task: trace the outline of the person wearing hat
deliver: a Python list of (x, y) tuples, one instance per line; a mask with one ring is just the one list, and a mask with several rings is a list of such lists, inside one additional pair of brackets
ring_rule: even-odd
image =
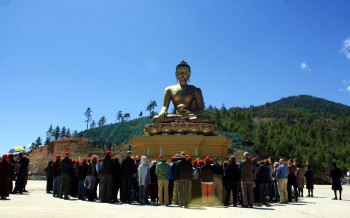
[(60, 164), (61, 158), (58, 154), (55, 159), (55, 162), (53, 162), (52, 167), (53, 185), (53, 197), (59, 197), (60, 189), (61, 179)]
[(225, 169), (224, 175), (225, 183), (225, 189), (227, 194), (226, 195), (224, 200), (224, 204), (225, 206), (229, 206), (229, 202), (231, 194), (232, 192), (233, 200), (233, 206), (235, 207), (237, 206), (238, 194), (238, 183), (239, 173), (238, 166), (236, 162), (236, 159), (233, 155), (229, 160), (229, 162), (226, 168)]
[(211, 165), (211, 161), (209, 157), (207, 156), (205, 159), (205, 163), (201, 168), (200, 172), (200, 176), (202, 195), (202, 201), (203, 205), (209, 205), (213, 203), (213, 196), (212, 192), (213, 188), (213, 179), (214, 175), (213, 170), (213, 166)]
[(72, 178), (74, 171), (74, 166), (72, 160), (68, 157), (70, 157), (70, 153), (69, 152), (65, 152), (64, 155), (65, 156), (63, 160), (62, 159), (60, 163), (61, 179), (61, 184), (59, 197), (62, 199), (64, 195), (64, 199), (66, 200), (69, 199), (70, 186), (71, 184)]
[(199, 201), (197, 200), (201, 201), (201, 184), (199, 176), (200, 176), (200, 168), (197, 160), (194, 160), (192, 163), (192, 170), (193, 170), (191, 182), (191, 188), (192, 200)]
[(178, 186), (178, 206), (188, 208), (190, 200), (190, 189), (192, 174), (192, 164), (188, 161), (187, 160), (185, 152), (182, 152), (181, 157), (181, 159), (177, 164), (175, 168), (175, 181), (177, 182)]
[(170, 170), (168, 178), (169, 178), (169, 185), (168, 189), (169, 193), (169, 205), (171, 205), (173, 200), (174, 184), (174, 164), (176, 161), (175, 156), (172, 156), (171, 159), (171, 161), (169, 165), (170, 165)]
[[(159, 155), (159, 159), (160, 161), (156, 166), (156, 171), (155, 171), (158, 178), (158, 199), (160, 204), (166, 203), (165, 204), (167, 207), (169, 204), (169, 191), (168, 189), (169, 185), (169, 181), (170, 165), (166, 162), (165, 158), (161, 155)], [(163, 197), (163, 193), (164, 195), (164, 200)]]
[[(139, 156), (137, 155), (135, 156), (134, 157), (135, 163), (133, 172), (132, 185), (132, 198), (131, 196), (132, 201), (136, 201), (139, 202), (139, 194), (140, 192), (138, 183), (137, 170), (141, 163), (141, 160)], [(148, 197), (146, 200), (148, 201)]]
[(213, 196), (215, 196), (217, 200), (216, 199), (216, 204), (222, 205), (221, 204), (223, 203), (223, 199), (222, 195), (223, 191), (223, 167), (220, 162), (219, 162), (217, 157), (216, 157), (212, 160), (214, 160), (213, 165), (213, 171), (214, 175), (213, 180)]
[(242, 207), (248, 207), (248, 204), (252, 209), (254, 202), (254, 188), (253, 190), (254, 182), (253, 163), (248, 152), (246, 152), (245, 151), (243, 160), (241, 162), (241, 178), (242, 194), (243, 204), (242, 202)]
[[(96, 186), (94, 193), (94, 194), (96, 198), (94, 199), (100, 199), (101, 193), (101, 183), (103, 179), (103, 168), (102, 163), (103, 159), (101, 158), (97, 158), (97, 162), (95, 166), (96, 172), (97, 174), (95, 188)], [(97, 194), (97, 185), (99, 188), (99, 193), (97, 197)]]
[(173, 173), (174, 177), (174, 184), (172, 196), (172, 203), (176, 205), (178, 205), (178, 184), (175, 178), (175, 173), (177, 164), (180, 162), (181, 158), (181, 154), (175, 154), (174, 159), (175, 157), (175, 161), (172, 168), (171, 169), (171, 173)]
[(103, 180), (101, 180), (101, 189), (100, 193), (101, 193), (100, 197), (101, 202), (106, 202), (110, 203), (113, 202), (112, 192), (113, 182), (113, 176), (114, 162), (112, 157), (110, 156), (112, 155), (110, 150), (107, 150), (106, 154), (102, 162), (103, 174)]
[(47, 181), (46, 184), (46, 193), (51, 194), (51, 192), (53, 189), (53, 184), (52, 167), (53, 162), (51, 159), (48, 163), (47, 167), (45, 169)]
[(9, 197), (9, 181), (11, 169), (11, 166), (9, 162), (8, 161), (8, 155), (4, 154), (2, 157), (2, 160), (0, 164), (0, 196), (2, 200), (6, 199), (6, 197)]
[(121, 166), (122, 180), (121, 199), (122, 203), (132, 203), (132, 198), (131, 200), (132, 192), (132, 186), (133, 176), (135, 168), (135, 163), (133, 159), (131, 157), (131, 151), (127, 151), (126, 156), (123, 160)]
[(87, 173), (86, 178), (84, 182), (84, 184), (86, 195), (88, 199), (88, 201), (92, 201), (91, 202), (95, 201), (97, 194), (96, 196), (96, 191), (97, 187), (96, 184), (97, 170), (96, 172), (97, 157), (96, 155), (92, 155), (90, 158), (90, 162), (88, 164), (87, 169)]

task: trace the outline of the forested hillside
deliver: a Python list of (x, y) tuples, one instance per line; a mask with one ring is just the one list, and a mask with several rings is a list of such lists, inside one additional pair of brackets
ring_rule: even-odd
[(338, 165), (344, 172), (350, 168), (350, 107), (345, 105), (335, 103), (322, 99), (309, 96), (297, 96), (282, 99), (272, 103), (268, 103), (262, 106), (245, 108), (231, 108), (227, 109), (223, 107), (219, 109), (211, 107), (207, 109), (206, 113), (210, 115), (223, 132), (232, 132), (237, 134), (243, 138), (254, 143), (253, 150), (262, 158), (266, 158), (270, 157), (274, 160), (278, 160), (280, 157), (296, 159), (301, 164), (311, 164), (319, 175), (327, 175), (333, 161), (337, 161)]

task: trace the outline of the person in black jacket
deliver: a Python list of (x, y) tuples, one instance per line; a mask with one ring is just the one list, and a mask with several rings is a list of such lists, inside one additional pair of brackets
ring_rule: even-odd
[(59, 197), (60, 192), (61, 180), (60, 164), (61, 158), (58, 154), (56, 157), (56, 159), (52, 166), (53, 185), (53, 197)]
[(113, 200), (114, 202), (118, 202), (118, 198), (117, 198), (119, 190), (121, 187), (121, 165), (119, 161), (119, 158), (115, 157), (117, 158), (114, 158), (114, 162), (113, 177), (113, 183), (112, 194)]
[(87, 158), (84, 158), (82, 163), (78, 166), (78, 177), (79, 181), (78, 190), (78, 199), (83, 200), (85, 200), (85, 191), (84, 182), (87, 175), (88, 167), (88, 162)]
[(53, 161), (49, 161), (47, 167), (45, 169), (47, 180), (46, 189), (46, 193), (51, 194), (51, 192), (53, 189), (53, 182), (52, 169), (52, 165)]
[(334, 196), (333, 200), (338, 200), (337, 196), (337, 192), (335, 191), (339, 190), (339, 200), (342, 200), (341, 193), (342, 195), (342, 191), (341, 178), (342, 177), (341, 170), (338, 168), (337, 167), (335, 162), (331, 165), (333, 165), (333, 167), (330, 172), (330, 175), (332, 179), (332, 189), (334, 192), (335, 198)]
[(70, 155), (69, 151), (64, 153), (65, 158), (60, 162), (61, 181), (60, 193), (59, 196), (62, 200), (64, 194), (64, 199), (69, 199), (68, 194), (69, 196), (70, 186), (74, 170), (74, 166), (72, 160), (71, 161), (69, 157)]
[(127, 151), (127, 155), (125, 159), (123, 159), (121, 166), (122, 181), (121, 198), (122, 203), (132, 203), (132, 198), (131, 200), (132, 192), (132, 181), (135, 168), (135, 163), (133, 159), (131, 157), (131, 151)]
[(114, 161), (111, 156), (111, 151), (109, 150), (107, 150), (106, 155), (103, 160), (102, 162), (103, 174), (103, 179), (101, 182), (101, 190), (100, 194), (101, 194), (100, 198), (101, 202), (106, 202), (110, 203), (113, 202), (112, 190), (113, 184), (113, 179)]
[(225, 169), (224, 175), (225, 183), (226, 194), (225, 198), (224, 203), (225, 206), (229, 206), (229, 202), (231, 193), (232, 193), (233, 199), (233, 206), (236, 207), (237, 207), (237, 194), (238, 186), (237, 181), (238, 183), (239, 173), (238, 166), (236, 163), (236, 159), (234, 156), (230, 158), (229, 163)]
[(181, 155), (181, 159), (177, 164), (175, 170), (175, 180), (178, 184), (178, 203), (179, 207), (185, 206), (183, 207), (188, 208), (190, 200), (190, 193), (191, 189), (190, 188), (191, 184), (192, 172), (192, 164), (186, 159), (186, 155), (183, 151)]

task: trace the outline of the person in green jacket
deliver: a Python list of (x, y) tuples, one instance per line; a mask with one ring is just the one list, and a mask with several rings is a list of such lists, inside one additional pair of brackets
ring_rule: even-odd
[[(167, 207), (169, 204), (169, 195), (168, 191), (169, 181), (168, 177), (170, 172), (170, 166), (166, 161), (166, 159), (162, 156), (164, 155), (159, 155), (159, 157), (158, 157), (160, 161), (156, 166), (156, 174), (158, 178), (158, 199), (160, 204), (165, 204)], [(163, 193), (164, 195), (164, 200), (163, 197)]]

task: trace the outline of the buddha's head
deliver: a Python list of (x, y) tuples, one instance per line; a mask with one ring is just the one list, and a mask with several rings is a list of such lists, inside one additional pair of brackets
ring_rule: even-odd
[(191, 74), (191, 70), (189, 65), (183, 60), (176, 66), (176, 74), (175, 72), (176, 76), (178, 82), (179, 81), (183, 79), (187, 79), (185, 80), (189, 81)]

